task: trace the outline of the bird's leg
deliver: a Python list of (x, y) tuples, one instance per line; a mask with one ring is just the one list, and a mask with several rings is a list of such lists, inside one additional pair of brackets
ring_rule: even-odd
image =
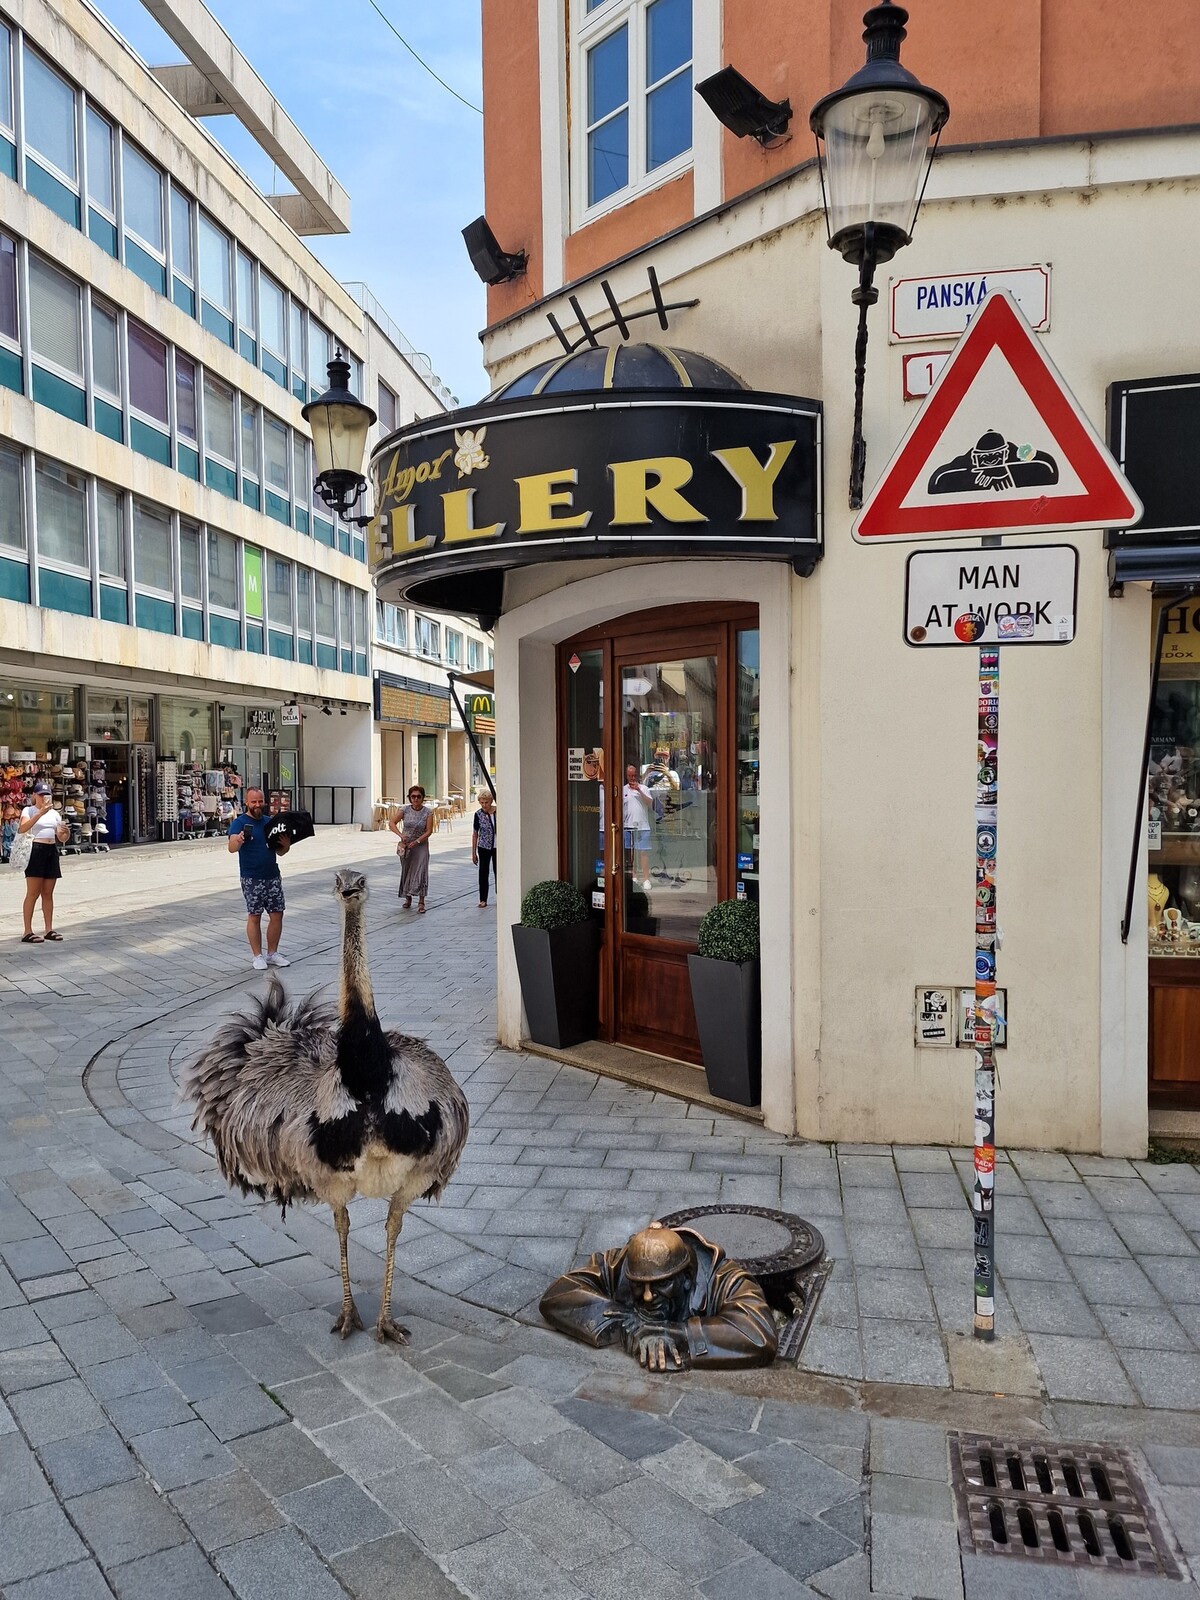
[(376, 1339), (381, 1343), (392, 1342), (403, 1345), (409, 1342), (410, 1330), (394, 1322), (391, 1315), (391, 1301), (396, 1241), (401, 1231), (405, 1206), (397, 1195), (390, 1202), (386, 1223), (387, 1248), (385, 1274), (379, 1316), (375, 1332)]
[(348, 1209), (343, 1205), (335, 1205), (332, 1209), (340, 1246), (340, 1267), (343, 1290), (342, 1312), (331, 1328), (331, 1332), (339, 1334), (345, 1340), (354, 1329), (363, 1329), (363, 1323), (353, 1300), (348, 1263), (348, 1243), (350, 1224)]

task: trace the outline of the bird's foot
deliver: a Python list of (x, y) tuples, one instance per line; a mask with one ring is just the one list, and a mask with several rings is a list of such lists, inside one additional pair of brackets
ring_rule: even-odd
[(410, 1330), (394, 1321), (390, 1316), (381, 1316), (376, 1324), (375, 1333), (376, 1340), (382, 1344), (390, 1342), (400, 1345), (408, 1345), (410, 1338)]
[(364, 1326), (360, 1315), (352, 1299), (343, 1308), (342, 1312), (332, 1326), (330, 1331), (339, 1335), (344, 1341), (354, 1330), (362, 1330)]

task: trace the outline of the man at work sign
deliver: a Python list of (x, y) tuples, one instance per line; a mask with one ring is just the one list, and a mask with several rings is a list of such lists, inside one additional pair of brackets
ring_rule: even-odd
[(1074, 638), (1078, 559), (1077, 549), (1066, 544), (999, 548), (915, 551), (907, 561), (904, 636), (909, 645), (1062, 644)]

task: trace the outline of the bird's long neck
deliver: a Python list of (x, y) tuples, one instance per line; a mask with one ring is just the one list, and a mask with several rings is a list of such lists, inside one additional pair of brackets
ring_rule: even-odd
[(386, 1085), (388, 1053), (385, 1038), (376, 1013), (366, 957), (365, 935), (362, 902), (343, 902), (343, 933), (337, 1057), (341, 1077), (348, 1090), (358, 1098), (373, 1091), (381, 1092)]

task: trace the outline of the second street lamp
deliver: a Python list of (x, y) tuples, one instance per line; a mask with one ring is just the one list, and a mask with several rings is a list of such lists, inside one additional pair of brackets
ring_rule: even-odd
[(843, 86), (819, 100), (809, 115), (815, 137), (829, 245), (859, 269), (859, 282), (851, 297), (860, 310), (856, 350), (854, 435), (852, 440), (849, 503), (852, 510), (862, 506), (866, 449), (861, 427), (867, 339), (867, 308), (878, 300), (874, 270), (910, 242), (937, 141), (950, 113), (945, 97), (922, 83), (898, 61), (909, 13), (901, 7), (885, 0), (864, 13), (866, 62)]
[(376, 413), (349, 390), (350, 366), (339, 347), (327, 367), (329, 389), (302, 409), (302, 415), (311, 427), (316, 471), (314, 488), (325, 505), (344, 521), (350, 520), (350, 513), (367, 485), (362, 469), (368, 431), (377, 419)]

